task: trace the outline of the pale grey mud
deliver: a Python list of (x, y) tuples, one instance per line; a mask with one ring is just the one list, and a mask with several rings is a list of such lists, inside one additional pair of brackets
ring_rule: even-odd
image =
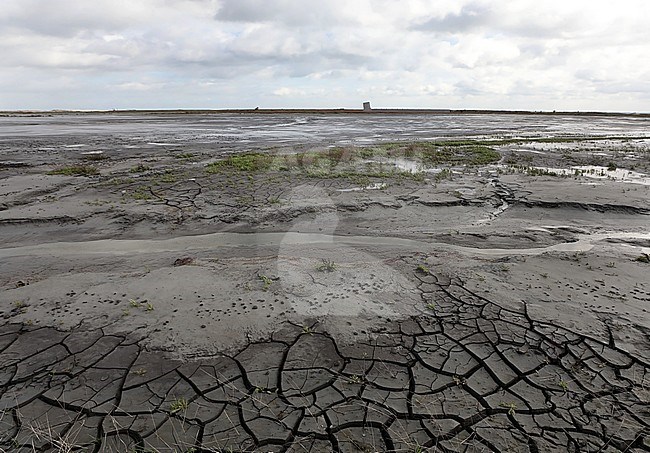
[(69, 115), (0, 117), (0, 451), (23, 452), (303, 452), (636, 452), (650, 451), (650, 141), (648, 118), (514, 115), (168, 115)]

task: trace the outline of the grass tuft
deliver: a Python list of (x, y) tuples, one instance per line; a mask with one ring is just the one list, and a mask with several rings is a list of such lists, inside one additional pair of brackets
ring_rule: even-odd
[(635, 259), (635, 261), (643, 263), (650, 264), (650, 254), (644, 253), (643, 253)]
[(322, 260), (321, 264), (316, 267), (317, 270), (321, 272), (333, 272), (337, 269), (337, 265), (333, 261), (326, 259), (322, 259)]
[(206, 171), (209, 173), (219, 173), (230, 170), (242, 172), (258, 172), (267, 170), (270, 168), (273, 161), (273, 156), (267, 154), (255, 153), (248, 153), (245, 154), (230, 156), (225, 159), (211, 163), (206, 166)]
[(78, 165), (76, 166), (71, 166), (59, 168), (51, 171), (47, 174), (54, 175), (77, 176), (89, 176), (98, 175), (99, 173), (98, 169), (92, 166), (88, 165)]
[(189, 406), (189, 405), (188, 401), (184, 398), (180, 397), (182, 398), (178, 398), (171, 403), (170, 408), (170, 412), (172, 413), (176, 413), (182, 411), (186, 411)]

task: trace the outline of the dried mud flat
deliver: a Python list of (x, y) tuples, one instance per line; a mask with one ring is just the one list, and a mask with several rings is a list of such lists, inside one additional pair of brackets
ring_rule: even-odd
[(650, 452), (650, 140), (646, 135), (650, 121), (642, 118), (567, 118), (524, 116), (383, 116), (325, 117), (168, 115), (163, 120), (116, 115), (1, 119), (0, 126), (0, 439), (0, 451), (190, 452), (270, 451), (361, 452), (551, 451)]

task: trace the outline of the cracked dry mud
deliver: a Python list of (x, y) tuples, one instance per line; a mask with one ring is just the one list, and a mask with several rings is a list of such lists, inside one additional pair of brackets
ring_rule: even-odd
[(73, 439), (76, 445), (109, 451), (166, 450), (173, 446), (181, 450), (240, 451), (413, 451), (430, 448), (434, 451), (630, 451), (648, 450), (648, 363), (619, 348), (610, 329), (608, 341), (600, 341), (530, 317), (526, 310), (506, 309), (467, 289), (459, 279), (428, 274), (419, 276), (418, 290), (432, 313), (388, 324), (380, 335), (352, 344), (340, 344), (315, 324), (307, 326), (288, 326), (263, 341), (254, 341), (238, 351), (188, 363), (164, 359), (125, 335), (107, 334), (104, 329), (78, 328), (68, 332), (10, 324), (2, 327), (3, 404), (2, 434), (5, 445), (13, 444), (13, 449), (46, 451), (57, 446), (56, 440)]
[[(650, 265), (642, 260), (650, 250), (650, 186), (641, 183), (582, 175), (568, 178), (527, 174), (502, 167), (456, 165), (452, 178), (412, 178), (399, 174), (350, 174), (347, 164), (337, 162), (315, 176), (304, 164), (298, 171), (206, 172), (206, 166), (230, 153), (249, 150), (238, 142), (218, 136), (206, 138), (183, 132), (196, 119), (174, 116), (172, 132), (151, 125), (146, 117), (135, 120), (138, 137), (100, 115), (89, 133), (72, 119), (41, 120), (66, 123), (70, 129), (50, 135), (3, 136), (0, 172), (0, 317), (0, 451), (177, 452), (480, 452), (650, 452)], [(601, 164), (611, 159), (646, 173), (650, 167), (647, 139), (576, 141), (541, 148), (539, 143), (505, 144), (497, 149), (505, 160), (532, 150), (532, 166), (553, 167), (568, 159), (577, 164)], [(100, 175), (80, 177), (47, 174), (62, 165), (88, 163), (76, 147), (82, 142), (84, 151), (104, 150), (105, 158), (92, 162)], [(585, 130), (605, 129), (639, 137), (648, 120), (626, 121), (580, 118)], [(288, 133), (279, 154), (317, 150), (361, 133), (348, 131), (335, 139), (324, 132), (315, 144), (295, 143)], [(489, 116), (495, 124), (480, 132), (501, 137), (505, 129), (517, 136), (528, 117), (509, 127), (509, 117)], [(399, 118), (368, 117), (379, 125), (400, 139)], [(223, 117), (218, 122), (247, 125), (251, 119)], [(183, 144), (169, 150), (162, 145), (181, 137)], [(260, 149), (277, 144), (258, 137)], [(267, 117), (263, 122), (284, 122), (286, 117)], [(549, 130), (562, 123), (550, 117)]]

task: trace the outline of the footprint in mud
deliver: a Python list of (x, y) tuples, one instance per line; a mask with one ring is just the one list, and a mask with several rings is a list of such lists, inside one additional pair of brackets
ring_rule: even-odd
[[(290, 195), (290, 201), (314, 211), (311, 220), (297, 222), (280, 243), (277, 261), (277, 274), (284, 293), (294, 296), (290, 300), (297, 316), (314, 317), (345, 317), (377, 319), (378, 315), (394, 317), (416, 313), (415, 307), (419, 300), (415, 284), (407, 279), (400, 271), (385, 264), (366, 247), (362, 250), (337, 241), (337, 229), (339, 218), (334, 202), (321, 187), (304, 185), (295, 188)], [(295, 241), (295, 233), (309, 235), (313, 242)], [(364, 286), (364, 291), (359, 291), (360, 286)]]

